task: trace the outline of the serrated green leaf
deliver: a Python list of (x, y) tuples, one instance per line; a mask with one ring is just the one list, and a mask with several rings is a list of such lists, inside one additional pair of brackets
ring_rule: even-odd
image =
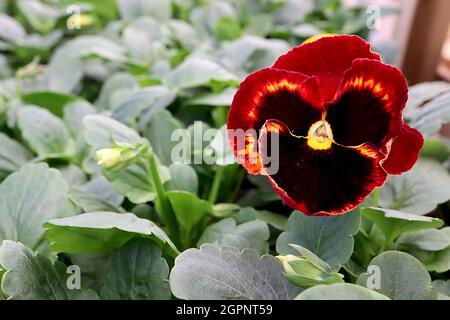
[(170, 274), (170, 283), (173, 294), (180, 299), (196, 299), (203, 300), (207, 299), (272, 300), (282, 300), (291, 299), (299, 293), (300, 289), (288, 283), (283, 274), (281, 264), (273, 257), (269, 255), (260, 256), (253, 250), (247, 249), (242, 252), (238, 248), (226, 247), (221, 248), (207, 244), (198, 249), (188, 249), (178, 256), (175, 261), (175, 265)]
[(2, 290), (9, 299), (20, 300), (90, 300), (95, 300), (99, 298), (93, 290), (69, 289), (67, 284), (68, 278), (71, 274), (67, 272), (67, 268), (62, 262), (57, 261), (53, 264), (47, 257), (37, 254), (22, 244), (7, 240), (4, 240), (0, 248), (0, 265), (6, 270), (2, 280)]

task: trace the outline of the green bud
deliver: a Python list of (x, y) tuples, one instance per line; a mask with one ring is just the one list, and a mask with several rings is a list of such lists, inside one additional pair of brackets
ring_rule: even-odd
[(291, 255), (279, 256), (277, 257), (282, 263), (286, 276), (290, 282), (301, 287), (306, 288), (321, 284), (325, 284), (340, 283), (344, 282), (341, 274), (333, 271), (327, 272), (326, 270), (303, 257), (298, 257)]
[(133, 147), (123, 146), (116, 146), (99, 150), (96, 153), (97, 160), (97, 164), (105, 169), (117, 169), (125, 167), (130, 165), (138, 161), (140, 157), (150, 150), (147, 145), (138, 145)]

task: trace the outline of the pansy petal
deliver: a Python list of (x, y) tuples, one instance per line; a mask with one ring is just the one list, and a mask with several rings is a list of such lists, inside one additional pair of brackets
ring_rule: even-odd
[(321, 119), (323, 110), (323, 102), (318, 84), (315, 78), (310, 78), (298, 73), (268, 68), (250, 75), (241, 85), (235, 96), (230, 109), (228, 117), (227, 129), (229, 142), (238, 160), (250, 173), (257, 174), (259, 170), (259, 165), (257, 161), (257, 140), (259, 136), (259, 131), (267, 120), (276, 120), (284, 124), (297, 135), (306, 135), (311, 124)]
[[(347, 212), (355, 207), (365, 199), (375, 188), (383, 185), (388, 175), (379, 164), (385, 156), (368, 143), (357, 147), (346, 147), (334, 144), (328, 150), (314, 150), (308, 146), (307, 139), (290, 135), (286, 130), (272, 130), (268, 129), (263, 131), (259, 140), (261, 161), (263, 168), (261, 172), (267, 175), (274, 189), (289, 206), (309, 215), (337, 215)], [(273, 147), (274, 139), (278, 140), (278, 165), (274, 165)], [(265, 127), (272, 127), (269, 122)], [(276, 166), (278, 170), (274, 173)]]
[(411, 169), (418, 160), (420, 151), (424, 143), (424, 139), (419, 131), (405, 124), (400, 131), (398, 136), (390, 145), (388, 158), (382, 163), (383, 168), (390, 174), (400, 174)]
[(372, 143), (376, 148), (380, 148), (387, 141), (397, 136), (403, 124), (402, 115), (407, 99), (408, 89), (406, 81), (401, 72), (396, 68), (374, 60), (358, 59), (353, 62), (352, 68), (346, 72), (334, 102), (328, 106), (326, 119), (332, 128), (334, 139), (337, 143), (347, 146), (356, 146), (366, 143)]
[(331, 37), (323, 37), (313, 42), (301, 45), (295, 48), (278, 58), (273, 67), (280, 69), (294, 71), (302, 73), (308, 76), (317, 76), (322, 90), (325, 101), (331, 101), (334, 97), (345, 71), (349, 69), (355, 59), (362, 58), (381, 60), (379, 54), (372, 52), (369, 44), (357, 36), (345, 35)]

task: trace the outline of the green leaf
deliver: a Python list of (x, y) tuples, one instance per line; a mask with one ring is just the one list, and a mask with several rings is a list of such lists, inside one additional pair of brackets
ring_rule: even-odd
[(238, 88), (232, 87), (228, 87), (218, 93), (208, 93), (200, 95), (187, 101), (188, 105), (209, 106), (230, 106), (232, 102), (234, 96)]
[[(450, 245), (444, 249), (437, 251), (428, 251), (416, 248), (408, 248), (407, 251), (414, 256), (419, 259), (428, 271), (433, 271), (438, 273), (442, 273), (447, 272), (450, 268)], [(446, 227), (442, 229), (439, 231), (449, 239), (450, 239), (450, 227)]]
[(391, 176), (385, 185), (381, 190), (379, 204), (382, 207), (415, 214), (426, 214), (434, 210), (438, 204), (443, 203), (450, 199), (450, 176), (440, 163), (435, 161), (422, 159), (417, 162), (413, 169), (398, 176)]
[(409, 94), (407, 105), (405, 111), (406, 118), (410, 118), (416, 110), (428, 102), (433, 100), (442, 95), (450, 91), (450, 86), (447, 82), (441, 81), (434, 82), (427, 82), (414, 85), (409, 88)]
[(217, 131), (206, 150), (210, 150), (212, 154), (211, 155), (214, 160), (216, 165), (224, 166), (236, 163), (236, 159), (234, 154), (228, 142), (227, 133), (227, 125), (225, 124), (219, 129)]
[(14, 42), (12, 43), (20, 42), (26, 36), (26, 32), (22, 25), (18, 21), (4, 13), (0, 13), (0, 38), (9, 42)]
[(73, 156), (75, 152), (75, 143), (63, 121), (52, 114), (47, 110), (36, 107), (24, 107), (18, 110), (18, 127), (20, 128), (23, 137), (34, 151), (41, 157), (46, 158), (64, 158)]
[(88, 35), (82, 35), (84, 36), (79, 36), (68, 41), (56, 49), (50, 61), (51, 64), (58, 62), (66, 62), (75, 59), (80, 59), (92, 55), (99, 55), (106, 54), (112, 60), (120, 61), (124, 62), (126, 59), (125, 55), (126, 49), (122, 46), (102, 36)]
[(386, 246), (391, 246), (394, 240), (404, 233), (424, 229), (430, 229), (437, 228), (443, 225), (443, 221), (437, 218), (434, 218), (405, 213), (393, 210), (377, 208), (361, 208), (361, 214), (369, 219), (379, 227), (386, 237)]
[(233, 203), (220, 203), (213, 205), (209, 213), (214, 217), (219, 218), (223, 218), (231, 216), (234, 214), (238, 213), (241, 209), (242, 208), (238, 205)]
[(86, 212), (106, 211), (113, 212), (124, 212), (124, 210), (118, 206), (115, 205), (107, 201), (87, 193), (79, 187), (75, 186), (70, 189), (69, 197), (77, 206), (81, 208)]
[(0, 132), (0, 181), (8, 174), (17, 170), (22, 166), (26, 164), (32, 157), (31, 153), (23, 146), (15, 140), (11, 139), (6, 135)]
[(227, 17), (223, 17), (217, 21), (214, 27), (213, 31), (217, 38), (221, 40), (233, 40), (239, 38), (241, 35), (241, 26), (239, 20), (235, 19), (236, 18), (225, 16)]
[(236, 221), (231, 218), (227, 218), (207, 227), (197, 244), (198, 247), (205, 243), (217, 244), (221, 246), (231, 246), (242, 250), (246, 248), (250, 248), (256, 250), (261, 255), (267, 253), (269, 248), (268, 241), (270, 234), (267, 224), (262, 221), (254, 220), (237, 225)]
[(295, 210), (289, 217), (286, 231), (279, 236), (276, 246), (277, 252), (282, 255), (290, 254), (295, 255), (298, 253), (290, 244), (296, 244), (308, 249), (330, 265), (334, 270), (339, 268), (339, 266), (347, 262), (352, 254), (354, 241), (352, 235), (356, 234), (358, 230), (360, 221), (360, 216), (359, 212), (352, 212), (337, 216), (307, 216)]
[(182, 230), (181, 235), (184, 239), (184, 244), (189, 244), (191, 239), (195, 238), (195, 229), (211, 208), (211, 204), (208, 202), (199, 198), (195, 195), (191, 193), (183, 191), (168, 191), (166, 194), (169, 200), (177, 220)]
[(186, 164), (170, 164), (169, 168), (171, 180), (167, 184), (166, 189), (170, 191), (171, 190), (185, 191), (193, 194), (197, 194), (198, 190), (198, 183), (199, 185), (197, 174), (195, 170), (190, 165)]
[(246, 72), (253, 72), (262, 68), (271, 66), (279, 56), (289, 51), (290, 47), (289, 43), (285, 41), (277, 39), (267, 39), (251, 36), (245, 36), (230, 43), (216, 53), (218, 61), (221, 61), (224, 65), (229, 66), (231, 70), (242, 70), (242, 76), (246, 76)]
[(167, 75), (164, 79), (164, 83), (169, 86), (184, 89), (193, 88), (203, 86), (214, 86), (215, 84), (228, 85), (237, 85), (239, 80), (237, 77), (215, 62), (210, 60), (197, 58), (191, 58), (186, 60), (169, 73)]
[(149, 220), (137, 218), (134, 214), (128, 213), (98, 212), (87, 213), (72, 217), (60, 219), (54, 219), (47, 222), (44, 226), (46, 229), (45, 236), (49, 241), (53, 250), (57, 252), (74, 253), (93, 253), (110, 252), (121, 247), (129, 240), (136, 237), (148, 238), (156, 243), (169, 255), (174, 256), (178, 253), (178, 251), (166, 234), (155, 224)]
[(139, 239), (133, 239), (126, 243), (117, 253), (113, 254), (111, 261), (108, 267), (105, 271), (103, 281), (104, 285), (101, 290), (100, 296), (105, 299), (122, 300), (167, 300), (171, 298), (171, 293), (168, 280), (169, 268), (166, 262), (161, 256), (161, 249), (148, 239), (141, 238)]
[(113, 110), (119, 105), (120, 101), (124, 99), (127, 94), (134, 90), (138, 88), (138, 83), (137, 79), (128, 73), (121, 72), (112, 75), (106, 79), (102, 86), (102, 88), (98, 97), (95, 104), (101, 109), (108, 110)]
[(256, 210), (251, 207), (245, 207), (243, 208), (238, 208), (239, 212), (238, 211), (234, 217), (239, 224), (253, 220), (259, 219), (264, 222), (278, 230), (284, 231), (287, 226), (288, 217), (265, 210)]
[(73, 101), (68, 103), (64, 107), (64, 113), (63, 117), (64, 121), (71, 131), (73, 135), (78, 139), (76, 140), (82, 140), (84, 143), (84, 132), (85, 126), (84, 128), (83, 120), (85, 116), (92, 115), (96, 114), (96, 110), (94, 106), (88, 102), (81, 100)]
[(22, 13), (33, 28), (41, 33), (46, 33), (52, 30), (55, 26), (58, 19), (62, 14), (55, 8), (47, 5), (39, 1), (29, 0), (20, 0), (16, 2), (18, 8)]
[(67, 268), (62, 262), (57, 261), (53, 264), (48, 258), (40, 254), (37, 254), (22, 244), (7, 240), (4, 240), (0, 248), (0, 264), (7, 272), (3, 275), (2, 286), (2, 290), (9, 299), (20, 300), (94, 300), (98, 299), (97, 294), (91, 290), (69, 289), (68, 286), (70, 273), (67, 272)]
[(415, 128), (419, 130), (426, 138), (440, 131), (442, 125), (448, 123), (450, 120), (450, 92), (448, 92), (425, 104), (420, 108), (416, 109), (413, 113), (410, 114), (410, 125)]
[(308, 289), (299, 294), (296, 298), (296, 300), (391, 300), (384, 295), (360, 286), (353, 284), (348, 283), (342, 284), (320, 285)]
[(85, 117), (83, 121), (86, 129), (85, 136), (87, 143), (95, 149), (107, 148), (116, 145), (134, 145), (138, 143), (142, 143), (144, 140), (139, 134), (125, 125), (111, 118), (100, 115), (90, 115)]
[(74, 102), (78, 100), (83, 101), (81, 98), (74, 96), (66, 94), (54, 92), (46, 91), (40, 91), (36, 92), (32, 92), (21, 96), (21, 100), (26, 104), (35, 105), (40, 107), (49, 111), (58, 117), (62, 117), (64, 113), (64, 107), (69, 103)]
[[(46, 66), (43, 72), (43, 83), (47, 85), (45, 88), (53, 93), (52, 97), (55, 98), (56, 106), (48, 109), (56, 114), (59, 110), (58, 106), (59, 102), (63, 102), (64, 97), (55, 95), (58, 92), (68, 94), (76, 89), (83, 77), (84, 73), (84, 66), (83, 61), (76, 57), (68, 58), (64, 58), (53, 61)], [(47, 103), (51, 106), (53, 106), (54, 100), (46, 99)], [(42, 107), (47, 108), (44, 104)]]
[[(144, 130), (157, 112), (167, 107), (175, 100), (176, 96), (175, 91), (164, 86), (151, 86), (153, 87), (144, 88), (137, 90), (123, 97), (117, 107), (114, 109), (112, 117), (130, 126), (137, 126), (139, 129)], [(117, 92), (116, 90), (114, 97), (117, 93)]]
[(70, 204), (68, 197), (68, 185), (57, 170), (48, 168), (47, 164), (29, 164), (24, 166), (18, 171), (8, 176), (0, 186), (0, 240), (8, 239), (10, 240), (19, 241), (34, 250), (43, 238), (44, 229), (42, 226), (44, 222), (50, 219), (68, 216), (74, 214), (73, 208)]
[(447, 296), (450, 297), (450, 280), (434, 280), (433, 282), (432, 280), (432, 285), (438, 293), (438, 294), (442, 294)]
[(446, 236), (445, 232), (441, 230), (435, 229), (428, 230), (421, 230), (413, 232), (409, 232), (402, 235), (398, 238), (396, 242), (396, 246), (400, 248), (416, 248), (421, 250), (430, 251), (439, 251), (444, 249), (450, 246), (450, 238)]
[[(142, 158), (136, 163), (119, 170), (109, 170), (105, 169), (102, 171), (104, 176), (108, 179), (119, 193), (128, 198), (132, 203), (139, 204), (155, 200), (156, 194), (151, 179), (149, 162), (146, 158)], [(164, 183), (170, 180), (170, 173), (167, 167), (159, 165), (158, 170), (162, 183)]]
[(182, 123), (177, 119), (167, 110), (161, 110), (152, 116), (152, 120), (148, 126), (145, 135), (150, 142), (152, 146), (154, 151), (158, 156), (162, 163), (169, 166), (172, 162), (172, 156), (171, 154), (174, 147), (178, 142), (172, 140), (172, 135), (174, 131), (183, 127)]
[(117, 4), (120, 15), (124, 20), (132, 20), (135, 18), (142, 16), (150, 16), (164, 22), (171, 18), (172, 12), (171, 1), (163, 0), (119, 0)]
[(273, 257), (269, 255), (260, 256), (253, 250), (247, 249), (242, 252), (238, 248), (226, 247), (221, 248), (207, 244), (198, 249), (189, 249), (180, 254), (175, 261), (175, 265), (170, 274), (170, 283), (173, 294), (180, 299), (196, 299), (203, 300), (207, 299), (272, 300), (282, 300), (291, 299), (299, 293), (300, 289), (288, 283), (283, 274), (281, 264)]
[(433, 159), (442, 163), (446, 161), (450, 156), (450, 150), (449, 145), (444, 142), (444, 141), (437, 139), (429, 139), (427, 140), (426, 140), (422, 149), (421, 148), (420, 156), (423, 157)]
[[(371, 262), (368, 268), (368, 273), (361, 274), (357, 282), (359, 285), (366, 286), (379, 285), (379, 288), (375, 288), (374, 290), (389, 297), (394, 300), (425, 300), (436, 299), (437, 295), (435, 291), (431, 286), (431, 278), (427, 271), (417, 259), (410, 255), (402, 252), (394, 251), (387, 251), (374, 258)], [(378, 278), (379, 282), (372, 281), (373, 277)]]

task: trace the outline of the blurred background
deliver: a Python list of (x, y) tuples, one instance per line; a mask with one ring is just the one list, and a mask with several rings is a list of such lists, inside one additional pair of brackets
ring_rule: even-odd
[[(0, 10), (5, 14), (0, 16), (0, 51), (8, 54), (11, 49), (18, 57), (17, 62), (22, 65), (32, 59), (29, 52), (39, 54), (41, 61), (45, 61), (49, 49), (56, 47), (63, 38), (80, 34), (94, 33), (121, 16), (129, 9), (134, 12), (125, 13), (125, 20), (142, 15), (157, 15), (171, 3), (176, 18), (189, 21), (198, 29), (208, 29), (219, 36), (220, 40), (233, 40), (245, 34), (274, 38), (287, 39), (294, 45), (311, 36), (322, 33), (338, 33), (357, 34), (371, 41), (383, 55), (386, 62), (394, 64), (403, 70), (411, 84), (440, 79), (450, 80), (450, 33), (449, 29), (450, 9), (450, 1), (446, 0), (221, 0), (171, 0), (147, 1), (135, 0), (122, 1), (110, 0), (0, 0)], [(68, 20), (72, 14), (82, 14), (82, 21)], [(68, 23), (82, 23), (79, 27), (68, 29)], [(11, 48), (12, 44), (22, 48)], [(178, 29), (181, 33), (183, 28), (178, 25)], [(110, 25), (108, 31), (115, 27)]]
[(348, 0), (344, 2), (349, 6), (365, 5), (369, 8), (373, 5), (392, 9), (397, 13), (382, 17), (379, 27), (370, 34), (370, 39), (376, 42), (383, 41), (394, 42), (396, 53), (393, 63), (403, 70), (411, 84), (439, 79), (450, 80), (450, 1), (442, 0), (369, 0), (364, 1)]

